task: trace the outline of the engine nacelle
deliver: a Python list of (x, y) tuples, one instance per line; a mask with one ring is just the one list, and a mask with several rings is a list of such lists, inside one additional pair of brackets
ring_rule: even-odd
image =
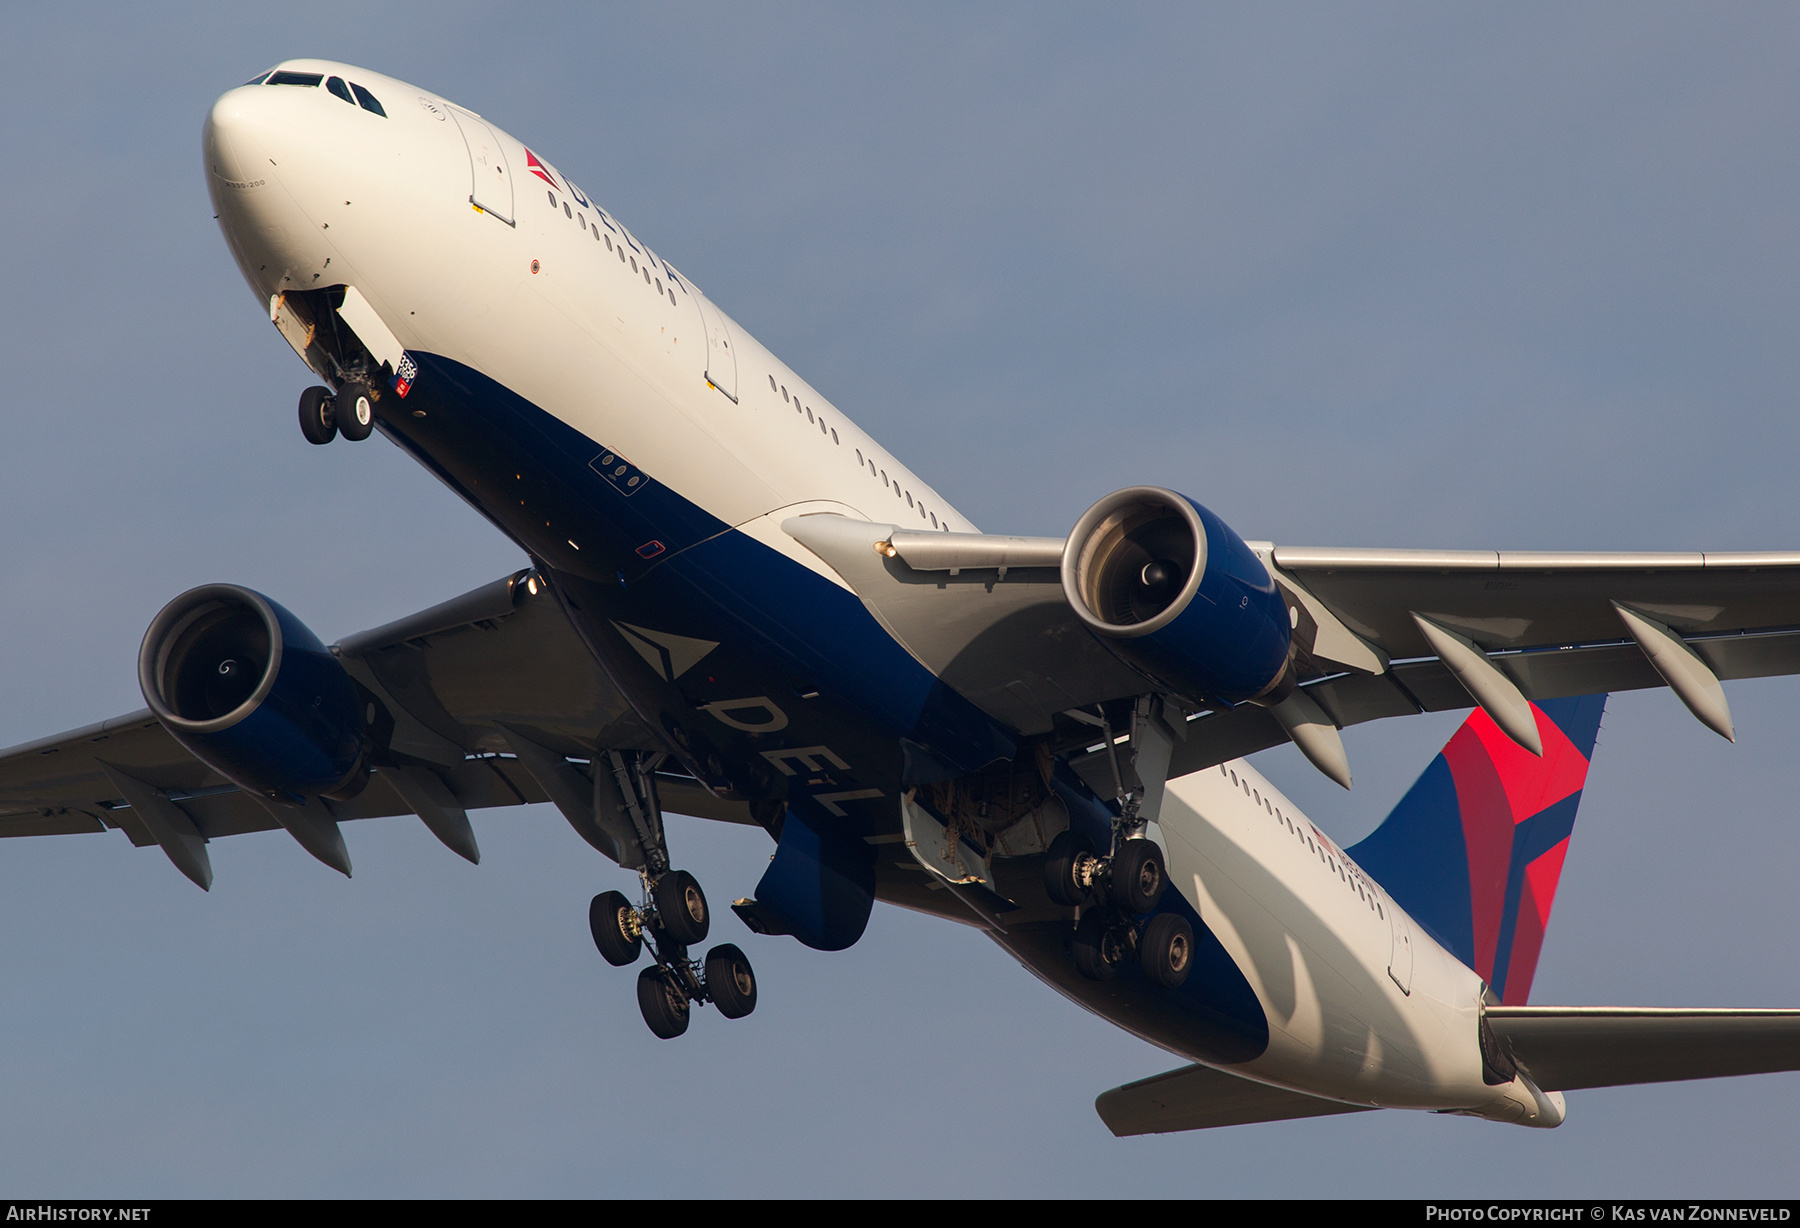
[(304, 801), (320, 796), (350, 796), (361, 787), (369, 739), (362, 701), (351, 678), (318, 638), (287, 609), (250, 589), (232, 585), (208, 585), (190, 590), (172, 601), (152, 620), (138, 658), (140, 684), (148, 706), (174, 738), (199, 760), (246, 791), (281, 800)]
[(1082, 621), (1126, 662), (1166, 689), (1193, 698), (1236, 702), (1268, 696), (1283, 679), (1292, 628), (1288, 610), (1267, 569), (1240, 537), (1212, 512), (1185, 496), (1163, 488), (1142, 486), (1123, 489), (1101, 499), (1078, 520), (1065, 545), (1061, 575), (1066, 597)]

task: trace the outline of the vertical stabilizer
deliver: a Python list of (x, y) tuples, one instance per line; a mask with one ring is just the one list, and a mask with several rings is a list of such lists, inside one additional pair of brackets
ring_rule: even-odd
[(1526, 1003), (1607, 696), (1598, 694), (1531, 704), (1545, 753), (1539, 759), (1507, 736), (1481, 708), (1473, 712), (1382, 824), (1348, 852), (1422, 927), (1485, 980), (1505, 1004)]

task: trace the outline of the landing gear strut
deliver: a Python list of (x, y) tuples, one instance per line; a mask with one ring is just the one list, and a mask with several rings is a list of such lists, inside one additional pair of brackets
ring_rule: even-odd
[(1154, 914), (1167, 886), (1168, 874), (1161, 848), (1147, 836), (1160, 810), (1174, 733), (1164, 719), (1161, 699), (1145, 695), (1134, 705), (1128, 762), (1121, 764), (1106, 715), (1080, 717), (1101, 729), (1111, 764), (1119, 811), (1112, 824), (1110, 855), (1100, 857), (1089, 843), (1070, 829), (1052, 839), (1044, 869), (1046, 891), (1056, 904), (1081, 909), (1070, 941), (1069, 952), (1081, 974), (1091, 980), (1108, 981), (1135, 955), (1148, 980), (1170, 989), (1184, 983), (1193, 962), (1194, 936), (1190, 922), (1175, 913)]
[(621, 892), (607, 891), (594, 897), (589, 910), (590, 929), (597, 949), (610, 965), (625, 967), (636, 963), (647, 947), (654, 962), (638, 975), (637, 994), (640, 1010), (652, 1033), (662, 1039), (672, 1039), (686, 1032), (694, 1003), (712, 1003), (727, 1020), (745, 1017), (755, 1009), (757, 994), (755, 975), (747, 958), (737, 946), (724, 943), (709, 950), (702, 962), (689, 957), (689, 947), (705, 942), (710, 926), (710, 910), (702, 888), (689, 872), (670, 869), (660, 812), (651, 776), (654, 765), (629, 752), (608, 752), (595, 763), (596, 771), (611, 767), (645, 856), (640, 875), (643, 897), (635, 907)]

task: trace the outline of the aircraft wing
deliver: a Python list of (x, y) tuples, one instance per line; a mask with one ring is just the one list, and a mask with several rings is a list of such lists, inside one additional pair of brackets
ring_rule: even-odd
[(1096, 1098), (1095, 1108), (1105, 1124), (1117, 1136), (1163, 1133), (1366, 1111), (1371, 1109), (1277, 1088), (1199, 1064), (1187, 1066), (1109, 1090)]
[[(1562, 553), (1294, 548), (1252, 543), (1300, 615), (1296, 629), (1304, 690), (1339, 728), (1380, 718), (1475, 706), (1470, 688), (1427, 638), (1421, 620), (1451, 632), (1484, 657), (1485, 665), (1529, 700), (1671, 685), (1701, 720), (1728, 737), (1731, 729), (1719, 681), (1800, 673), (1800, 553)], [(1267, 711), (1248, 705), (1200, 716), (1175, 752), (1171, 772), (1194, 771), (1285, 742), (1289, 736)]]
[[(1800, 673), (1800, 553), (1558, 553), (1301, 548), (1251, 542), (1294, 614), (1295, 671), (1305, 693), (1337, 728), (1375, 719), (1473, 706), (1482, 687), (1532, 700), (1670, 685), (1706, 724), (1730, 737), (1721, 680)], [(1063, 596), (1060, 573), (1063, 539), (925, 533), (828, 514), (790, 518), (782, 528), (835, 569), (882, 623), (921, 660), (989, 713), (1026, 733), (1049, 732), (1059, 714), (1141, 691), (1144, 680), (1088, 633)], [(1173, 753), (1170, 776), (1196, 771), (1288, 741), (1289, 733), (1266, 708), (1243, 704), (1196, 714)]]
[[(348, 637), (333, 647), (339, 661), (378, 703), (377, 724), (392, 723), (388, 742), (404, 766), (380, 769), (357, 797), (329, 806), (333, 821), (418, 813), (457, 851), (475, 856), (464, 810), (552, 800), (512, 753), (518, 736), (555, 753), (587, 758), (595, 747), (653, 749), (655, 744), (599, 669), (549, 593), (527, 595), (522, 572), (388, 625)], [(182, 835), (190, 842), (282, 826), (273, 812), (190, 756), (146, 709), (0, 752), (0, 837), (121, 830), (138, 846), (161, 844), (190, 877), (211, 882), (204, 855), (181, 857)], [(657, 780), (663, 803), (671, 811), (749, 823), (747, 807), (715, 798), (690, 779), (664, 775)]]
[(1800, 1010), (1515, 1006), (1487, 1008), (1485, 1016), (1497, 1038), (1543, 1090), (1566, 1090), (1800, 1070)]

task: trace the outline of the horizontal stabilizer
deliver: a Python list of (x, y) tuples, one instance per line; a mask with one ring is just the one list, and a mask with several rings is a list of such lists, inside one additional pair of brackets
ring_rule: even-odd
[(1485, 1016), (1498, 1040), (1546, 1091), (1724, 1077), (1800, 1069), (1800, 1010), (1511, 1006), (1488, 1008)]
[(1353, 1105), (1281, 1089), (1201, 1065), (1191, 1065), (1109, 1090), (1096, 1098), (1095, 1107), (1103, 1121), (1117, 1137), (1163, 1133), (1365, 1111), (1367, 1106)]

